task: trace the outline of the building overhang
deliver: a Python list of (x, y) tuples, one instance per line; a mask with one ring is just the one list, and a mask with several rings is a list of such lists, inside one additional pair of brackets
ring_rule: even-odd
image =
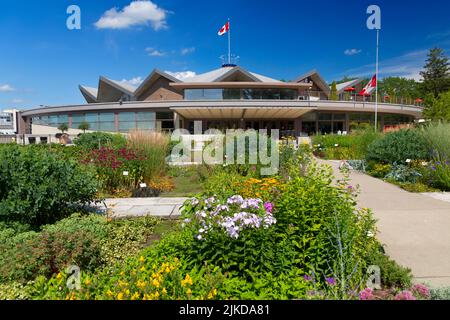
[(274, 88), (283, 89), (307, 89), (311, 88), (311, 84), (303, 83), (265, 82), (183, 82), (181, 83), (170, 83), (170, 86), (181, 89), (222, 89), (226, 88), (239, 89), (276, 89)]
[(172, 110), (186, 119), (196, 119), (200, 120), (203, 119), (207, 120), (220, 119), (296, 119), (309, 112), (316, 109), (314, 108), (302, 108), (280, 107), (203, 107), (199, 108), (179, 107), (173, 107)]

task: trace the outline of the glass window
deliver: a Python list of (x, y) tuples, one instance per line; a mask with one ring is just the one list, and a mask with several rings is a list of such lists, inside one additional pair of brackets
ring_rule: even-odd
[(204, 97), (203, 89), (187, 89), (184, 91), (185, 99), (188, 100), (202, 100)]
[(113, 122), (115, 121), (115, 117), (114, 113), (100, 113), (99, 116), (99, 121), (102, 122)]
[(156, 119), (161, 120), (170, 120), (174, 119), (174, 114), (171, 112), (157, 112), (156, 115)]
[(223, 99), (238, 100), (242, 99), (241, 98), (241, 90), (239, 89), (224, 89), (223, 92)]
[(222, 100), (223, 98), (222, 91), (224, 90), (220, 89), (205, 89), (203, 99), (210, 100)]
[(345, 120), (346, 117), (345, 113), (336, 113), (333, 115), (333, 119), (336, 120)]
[(98, 122), (98, 113), (87, 113), (85, 116), (85, 120), (90, 123), (94, 123)]
[(302, 121), (316, 121), (317, 117), (317, 114), (315, 112), (311, 112), (309, 113), (308, 113), (303, 116), (302, 117)]
[(138, 112), (137, 115), (137, 120), (140, 121), (155, 121), (156, 119), (156, 114), (153, 112)]
[(119, 122), (135, 122), (135, 113), (133, 112), (123, 112), (118, 114), (118, 118)]
[(119, 122), (119, 131), (122, 132), (128, 132), (128, 131), (136, 129), (136, 122), (127, 122), (121, 121), (123, 122)]
[(137, 128), (141, 130), (155, 130), (155, 121), (146, 121), (144, 122), (138, 122), (137, 124)]
[(84, 114), (72, 114), (72, 123), (81, 123), (85, 121), (85, 117)]
[(330, 113), (319, 113), (318, 117), (319, 121), (324, 120), (332, 120), (332, 114)]
[(280, 96), (282, 100), (295, 100), (297, 98), (297, 94), (296, 90), (286, 89), (282, 89), (280, 93), (282, 95)]
[(48, 118), (48, 124), (50, 125), (54, 125), (58, 124), (58, 116), (54, 115), (50, 116)]
[(59, 115), (58, 118), (58, 124), (68, 124), (69, 120), (68, 115)]
[(115, 126), (115, 122), (100, 122), (98, 126), (98, 130), (100, 131), (115, 132), (116, 130)]

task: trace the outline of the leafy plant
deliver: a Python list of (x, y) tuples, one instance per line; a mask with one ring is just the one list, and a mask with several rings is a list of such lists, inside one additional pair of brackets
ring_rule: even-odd
[(426, 160), (430, 158), (430, 149), (428, 144), (421, 133), (417, 130), (407, 129), (389, 133), (382, 138), (375, 141), (369, 145), (366, 158), (369, 162), (372, 161), (387, 164), (392, 164), (396, 163), (401, 164), (405, 163), (408, 159), (413, 160)]
[(0, 148), (0, 221), (11, 222), (19, 222), (36, 228), (44, 224), (51, 223), (68, 216), (75, 211), (80, 210), (80, 206), (94, 201), (98, 185), (92, 172), (84, 169), (73, 160), (62, 161), (54, 154), (32, 148), (23, 148), (13, 145), (6, 148)]
[(74, 144), (88, 150), (99, 149), (103, 147), (124, 148), (126, 145), (126, 138), (119, 134), (113, 134), (101, 132), (96, 132), (92, 133), (87, 133), (81, 134), (78, 138), (74, 139)]

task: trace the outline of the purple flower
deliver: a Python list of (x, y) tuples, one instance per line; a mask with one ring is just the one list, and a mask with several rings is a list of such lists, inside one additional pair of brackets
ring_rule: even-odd
[(367, 288), (365, 289), (359, 293), (359, 300), (374, 300), (373, 291), (371, 288)]
[(303, 277), (305, 281), (311, 281), (312, 279), (312, 277), (308, 275), (304, 275)]
[(420, 284), (415, 284), (411, 289), (412, 292), (417, 295), (425, 299), (429, 299), (430, 297), (430, 292), (429, 288), (424, 285)]
[(266, 202), (264, 205), (266, 211), (270, 213), (274, 212), (273, 211), (274, 205), (270, 202)]
[(336, 285), (336, 280), (333, 278), (327, 278), (325, 279), (328, 285), (332, 286)]
[(397, 294), (394, 298), (394, 300), (416, 300), (416, 299), (413, 294), (413, 293), (407, 290), (406, 290)]

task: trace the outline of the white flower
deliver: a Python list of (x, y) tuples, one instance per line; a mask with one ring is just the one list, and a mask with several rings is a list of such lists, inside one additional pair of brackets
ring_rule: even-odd
[(373, 233), (369, 231), (367, 234), (368, 237), (374, 237), (374, 234)]
[(413, 161), (411, 159), (407, 159), (406, 162), (407, 163), (411, 163)]
[(426, 162), (422, 162), (422, 166), (424, 166), (424, 167), (428, 165), (428, 163)]
[(198, 240), (202, 240), (203, 236), (202, 238), (202, 235), (198, 235), (197, 238)]
[(336, 147), (339, 147), (339, 145), (337, 144), (333, 145)]

